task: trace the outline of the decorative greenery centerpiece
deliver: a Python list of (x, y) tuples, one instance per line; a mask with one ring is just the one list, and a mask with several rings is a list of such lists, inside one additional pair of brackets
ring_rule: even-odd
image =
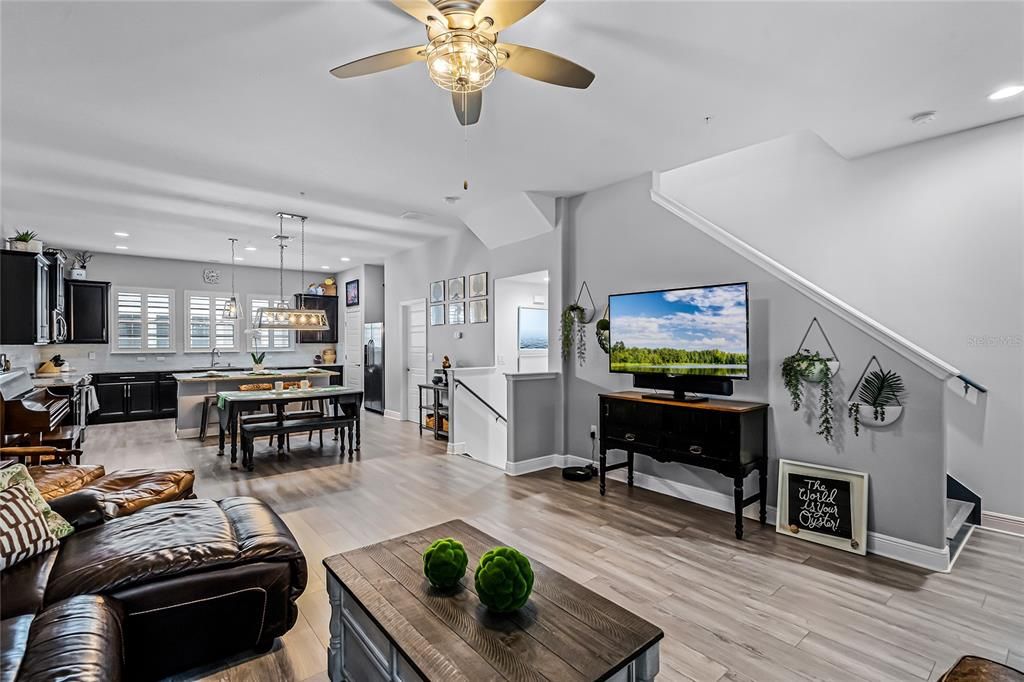
[(253, 371), (258, 372), (263, 371), (264, 367), (265, 352), (251, 352), (250, 355), (253, 362)]
[(584, 364), (586, 357), (585, 330), (586, 320), (586, 310), (577, 303), (566, 305), (562, 312), (560, 328), (561, 347), (563, 360), (567, 360), (571, 357), (573, 345), (575, 344), (577, 360), (580, 365)]
[(532, 591), (534, 576), (532, 567), (527, 557), (514, 548), (501, 546), (491, 549), (482, 556), (475, 573), (475, 588), (481, 602), (491, 610), (501, 613), (517, 610), (525, 605)]
[(832, 357), (822, 357), (818, 351), (800, 349), (796, 353), (785, 358), (781, 366), (785, 386), (790, 396), (793, 410), (798, 412), (803, 402), (802, 382), (807, 381), (815, 381), (820, 383), (819, 413), (819, 427), (817, 433), (822, 436), (827, 443), (831, 443), (833, 436), (833, 414), (834, 410), (832, 373), (828, 363), (836, 359)]
[(434, 541), (423, 554), (423, 571), (430, 584), (439, 589), (451, 589), (457, 585), (465, 574), (468, 563), (468, 558), (463, 546), (460, 542), (451, 538), (442, 538)]
[(873, 370), (865, 376), (860, 383), (856, 401), (850, 401), (848, 408), (848, 415), (853, 419), (855, 436), (859, 436), (861, 422), (860, 417), (860, 408), (864, 406), (871, 407), (873, 419), (877, 422), (886, 422), (886, 408), (900, 405), (900, 397), (905, 393), (905, 388), (902, 378), (892, 370)]

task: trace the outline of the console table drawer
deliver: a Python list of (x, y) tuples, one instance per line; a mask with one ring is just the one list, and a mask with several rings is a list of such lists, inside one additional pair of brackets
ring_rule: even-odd
[(604, 430), (607, 440), (611, 443), (616, 443), (625, 448), (636, 447), (658, 448), (660, 440), (659, 433), (650, 431), (642, 432), (637, 429), (626, 426), (615, 424), (606, 424)]
[(735, 443), (718, 439), (709, 438), (675, 437), (667, 434), (663, 437), (662, 449), (669, 453), (727, 460), (737, 460), (738, 448)]

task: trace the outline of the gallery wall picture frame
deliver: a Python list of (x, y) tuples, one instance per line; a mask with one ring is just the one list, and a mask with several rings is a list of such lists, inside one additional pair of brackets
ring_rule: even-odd
[(448, 298), (449, 301), (461, 300), (465, 298), (465, 276), (460, 276), (458, 277), (450, 278), (447, 280)]
[(468, 290), (468, 298), (473, 298), (486, 297), (488, 294), (488, 272), (481, 272), (469, 275)]
[(776, 528), (779, 533), (861, 555), (866, 554), (867, 538), (868, 473), (790, 460), (780, 459)]
[(433, 326), (444, 325), (446, 320), (446, 313), (445, 306), (442, 302), (441, 304), (435, 304), (430, 306), (430, 325)]
[(359, 279), (348, 281), (345, 284), (345, 297), (346, 307), (353, 307), (359, 305)]
[(465, 302), (448, 302), (448, 325), (460, 325), (465, 323)]
[(488, 323), (488, 300), (484, 298), (468, 301), (468, 320), (470, 324)]
[(439, 280), (430, 283), (429, 298), (430, 303), (443, 303), (445, 300), (445, 280)]

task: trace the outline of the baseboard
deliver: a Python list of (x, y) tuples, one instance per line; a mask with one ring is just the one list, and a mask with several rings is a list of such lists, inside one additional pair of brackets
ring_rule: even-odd
[(455, 443), (449, 442), (447, 446), (447, 454), (461, 455), (466, 453), (466, 446), (465, 442), (459, 442)]
[(1024, 518), (1005, 514), (987, 511), (982, 511), (982, 527), (988, 529), (1024, 536)]
[[(177, 429), (175, 434), (177, 439), (183, 439), (198, 438), (200, 433), (200, 427), (194, 427), (196, 428)], [(218, 437), (217, 431), (213, 432), (214, 437)]]
[(948, 546), (937, 548), (870, 531), (869, 530), (867, 552), (937, 572), (949, 572), (951, 566)]
[(587, 459), (572, 455), (552, 454), (517, 462), (507, 462), (505, 470), (508, 475), (516, 476), (531, 473), (550, 468), (565, 468), (569, 466), (584, 466), (592, 463)]
[(385, 409), (383, 415), (386, 418), (401, 421), (401, 413), (398, 411)]

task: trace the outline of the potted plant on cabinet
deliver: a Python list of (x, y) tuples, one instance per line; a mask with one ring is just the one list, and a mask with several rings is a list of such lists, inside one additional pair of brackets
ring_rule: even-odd
[(892, 424), (900, 418), (903, 409), (899, 398), (906, 392), (902, 378), (893, 371), (880, 369), (872, 371), (863, 377), (857, 391), (857, 400), (849, 402), (848, 414), (853, 420), (855, 437), (859, 435), (861, 425), (872, 427), (880, 427)]
[(798, 411), (803, 403), (802, 382), (820, 383), (819, 410), (819, 424), (817, 432), (828, 443), (832, 443), (834, 405), (832, 379), (834, 372), (833, 368), (839, 365), (834, 357), (823, 357), (817, 350), (801, 349), (783, 360), (781, 367), (785, 386), (790, 396), (793, 411)]
[(253, 364), (252, 372), (261, 372), (264, 370), (264, 366), (265, 352), (253, 352), (250, 353)]
[(93, 255), (87, 251), (79, 251), (74, 254), (72, 266), (70, 270), (70, 278), (76, 280), (83, 280), (87, 279), (87, 271), (86, 273), (87, 264), (93, 259)]
[(17, 232), (8, 242), (11, 250), (36, 253), (42, 253), (43, 249), (43, 245), (41, 241), (37, 239), (38, 235), (35, 231), (29, 230), (22, 230)]

